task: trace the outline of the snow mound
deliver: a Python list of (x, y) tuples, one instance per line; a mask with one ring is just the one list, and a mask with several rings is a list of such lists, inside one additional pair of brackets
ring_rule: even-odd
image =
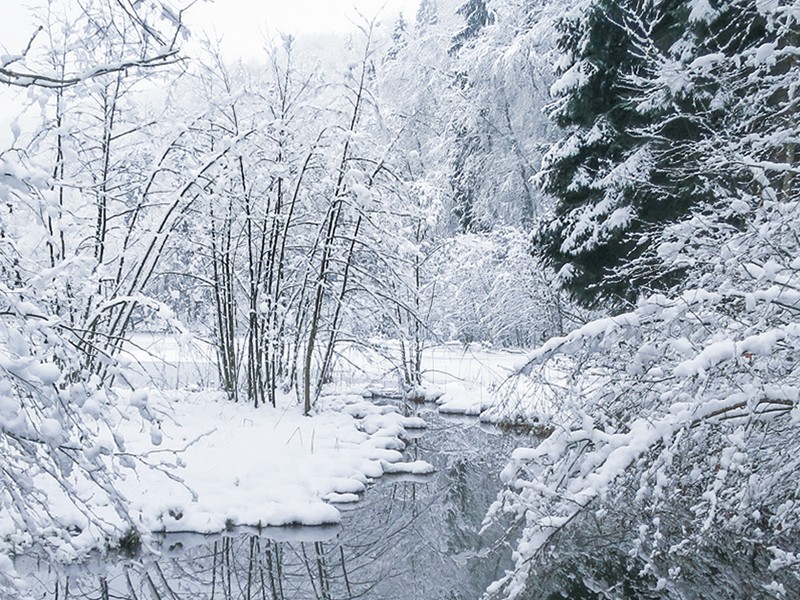
[[(277, 408), (233, 403), (216, 394), (184, 391), (147, 391), (147, 409), (157, 415), (157, 437), (134, 416), (142, 405), (142, 392), (120, 392), (120, 416), (116, 433), (126, 438), (126, 452), (135, 466), (117, 485), (129, 504), (129, 518), (143, 532), (172, 532), (217, 533), (239, 526), (266, 527), (337, 525), (342, 518), (335, 505), (357, 503), (369, 483), (387, 473), (428, 473), (433, 468), (425, 462), (402, 463), (407, 429), (425, 428), (423, 419), (401, 415), (395, 408), (367, 403), (360, 394), (323, 398), (315, 415), (304, 416), (300, 407), (287, 398)], [(44, 485), (38, 486), (48, 494), (55, 519), (61, 523), (72, 523), (81, 536), (70, 540), (71, 549), (79, 545), (87, 550), (100, 542), (82, 514), (57, 489)], [(104, 513), (101, 501), (97, 511), (122, 533), (128, 527), (109, 509)], [(62, 434), (57, 423), (45, 422), (41, 436), (55, 440)], [(0, 517), (0, 532), (5, 531), (4, 520)]]
[(435, 469), (431, 464), (423, 460), (417, 460), (410, 462), (401, 462), (391, 463), (385, 462), (383, 463), (384, 473), (389, 474), (401, 474), (426, 475), (434, 473)]
[(357, 494), (349, 493), (340, 494), (338, 493), (328, 493), (324, 498), (328, 503), (344, 504), (357, 502), (361, 499)]

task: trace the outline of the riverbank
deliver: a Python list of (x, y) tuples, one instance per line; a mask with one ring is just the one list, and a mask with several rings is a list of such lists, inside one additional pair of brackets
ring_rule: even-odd
[(71, 597), (101, 597), (104, 585), (111, 597), (126, 598), (172, 597), (173, 593), (188, 598), (234, 597), (273, 598), (359, 597), (370, 600), (401, 597), (413, 589), (412, 596), (423, 598), (463, 597), (476, 598), (512, 564), (510, 547), (496, 547), (506, 528), (503, 524), (482, 532), (484, 514), (501, 486), (497, 475), (520, 440), (500, 433), (496, 428), (480, 426), (475, 419), (442, 417), (428, 406), (418, 407), (429, 427), (407, 440), (403, 463), (427, 461), (437, 469), (429, 476), (387, 475), (375, 481), (350, 510), (343, 510), (339, 527), (301, 527), (262, 529), (238, 528), (216, 535), (172, 534), (160, 536), (133, 561), (115, 552), (61, 569), (53, 569), (36, 555), (29, 555), (16, 561), (21, 575), (32, 584), (29, 590), (34, 598), (52, 598), (46, 590), (69, 589)]
[[(213, 387), (213, 371), (201, 342), (187, 348), (184, 340), (137, 335), (130, 362), (137, 392), (115, 390), (110, 430), (104, 431), (94, 446), (101, 455), (116, 447), (112, 438), (124, 439), (124, 449), (117, 451), (113, 469), (127, 518), (121, 518), (99, 486), (90, 484), (78, 470), (66, 488), (44, 474), (32, 474), (32, 486), (46, 498), (47, 519), (53, 523), (46, 540), (31, 539), (19, 515), (0, 514), (0, 554), (12, 555), (35, 543), (45, 543), (51, 555), (63, 563), (77, 559), (91, 549), (138, 543), (138, 532), (181, 532), (214, 533), (241, 526), (261, 527), (334, 524), (341, 521), (340, 507), (358, 502), (368, 484), (385, 473), (425, 474), (433, 468), (423, 461), (404, 462), (401, 454), (413, 429), (425, 426), (420, 419), (403, 417), (396, 409), (369, 399), (370, 391), (397, 389), (398, 374), (392, 343), (347, 351), (335, 374), (341, 384), (327, 388), (312, 416), (305, 417), (292, 395), (281, 396), (276, 407), (232, 403)], [(484, 422), (487, 414), (501, 409), (505, 382), (523, 354), (489, 349), (479, 345), (463, 346), (452, 344), (429, 349), (424, 354), (425, 388), (444, 414), (474, 414), (472, 406), (479, 405)]]
[[(553, 388), (563, 382), (568, 365), (542, 367), (541, 371), (524, 378), (513, 376), (526, 363), (528, 351), (519, 349), (497, 349), (478, 343), (465, 344), (450, 342), (424, 348), (422, 355), (422, 385), (408, 396), (419, 401), (434, 402), (443, 414), (474, 416), (484, 422), (501, 425), (536, 424), (550, 419), (555, 412)], [(214, 349), (198, 339), (184, 340), (178, 337), (134, 334), (129, 351), (132, 362), (137, 364), (143, 375), (136, 381), (142, 385), (151, 380), (161, 381), (168, 387), (215, 386)], [(367, 392), (372, 389), (377, 395), (398, 393), (403, 351), (398, 343), (388, 340), (373, 340), (368, 344), (344, 346), (339, 353), (340, 361), (332, 370), (333, 377), (345, 391)]]
[[(112, 434), (125, 440), (124, 454), (115, 462), (116, 490), (123, 497), (136, 533), (117, 515), (107, 497), (76, 472), (67, 486), (58, 486), (44, 474), (33, 474), (31, 482), (39, 494), (45, 494), (52, 526), (47, 540), (33, 540), (9, 513), (0, 514), (0, 555), (16, 555), (32, 544), (44, 544), (52, 556), (63, 562), (74, 560), (99, 547), (139, 544), (138, 533), (187, 531), (210, 534), (242, 525), (257, 527), (336, 524), (342, 519), (337, 505), (357, 501), (370, 482), (386, 473), (427, 473), (434, 469), (424, 462), (402, 463), (402, 452), (410, 430), (426, 427), (422, 419), (402, 416), (395, 407), (376, 405), (353, 393), (322, 398), (316, 414), (306, 418), (291, 397), (283, 397), (277, 407), (261, 407), (229, 402), (218, 392), (160, 391), (151, 389), (119, 394), (115, 401), (116, 425)], [(145, 409), (154, 422), (136, 418)], [(10, 563), (4, 560), (6, 574), (13, 576)], [(98, 439), (97, 444), (110, 446), (110, 440)]]
[[(302, 416), (301, 408), (289, 397), (282, 398), (277, 407), (259, 407), (226, 401), (220, 394), (170, 392), (153, 392), (153, 403), (164, 416), (160, 426), (165, 440), (156, 448), (149, 437), (135, 431), (125, 432), (131, 452), (147, 458), (148, 468), (140, 469), (123, 483), (122, 490), (131, 501), (131, 513), (150, 531), (188, 531), (209, 533), (240, 525), (267, 526), (335, 524), (341, 519), (334, 504), (357, 501), (369, 482), (387, 472), (414, 471), (431, 466), (401, 465), (406, 430), (426, 427), (421, 419), (403, 416), (393, 407), (375, 405), (354, 394), (323, 398), (317, 411), (309, 417)], [(180, 485), (171, 476), (180, 477)]]

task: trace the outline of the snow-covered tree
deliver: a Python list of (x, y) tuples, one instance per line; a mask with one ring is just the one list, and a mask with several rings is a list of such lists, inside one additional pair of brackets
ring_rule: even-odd
[[(627, 312), (595, 320), (534, 350), (522, 372), (533, 376), (552, 365), (564, 375), (553, 382), (553, 433), (536, 448), (519, 449), (502, 475), (508, 486), (493, 509), (515, 512), (525, 529), (516, 549), (517, 570), (491, 589), (513, 597), (544, 592), (548, 581), (579, 593), (616, 598), (636, 593), (701, 598), (710, 580), (723, 597), (796, 597), (800, 575), (794, 551), (800, 531), (796, 471), (798, 397), (797, 316), (800, 311), (798, 247), (798, 192), (793, 147), (799, 133), (797, 119), (786, 117), (795, 110), (800, 72), (797, 62), (797, 14), (791, 3), (739, 2), (715, 6), (702, 2), (686, 3), (682, 28), (668, 37), (636, 37), (649, 67), (626, 74), (629, 109), (645, 120), (612, 130), (615, 135), (635, 135), (642, 143), (625, 158), (631, 166), (635, 152), (650, 158), (639, 189), (659, 193), (685, 182), (690, 203), (685, 210), (646, 230), (648, 251), (603, 274), (609, 281), (643, 272), (657, 259), (657, 272), (681, 272), (680, 282), (664, 292), (644, 296)], [(599, 158), (582, 150), (581, 142), (599, 143), (603, 130), (593, 118), (554, 149), (553, 161), (567, 161), (571, 151), (576, 193), (585, 184), (587, 193), (606, 188), (591, 186)], [(659, 19), (642, 19), (647, 12), (624, 12), (611, 24), (629, 33), (658, 31)], [(572, 230), (576, 244), (584, 233), (600, 245), (603, 216), (583, 212), (585, 228)], [(607, 67), (578, 62), (571, 81), (585, 84)], [(601, 181), (634, 195), (632, 170), (622, 168), (620, 189), (610, 176)], [(612, 541), (619, 554), (610, 560), (598, 559), (597, 545)], [(671, 148), (684, 158), (685, 172), (669, 161)], [(675, 180), (665, 183), (654, 177), (665, 164)], [(720, 578), (712, 575), (722, 567), (747, 577)], [(557, 223), (565, 223), (573, 213), (562, 212)]]
[(688, 589), (697, 584), (691, 565), (716, 552), (731, 552), (724, 540), (739, 539), (737, 551), (773, 564), (750, 583), (756, 598), (763, 586), (785, 585), (787, 598), (797, 592), (797, 564), (792, 557), (800, 526), (797, 504), (796, 456), (800, 443), (796, 428), (800, 376), (794, 355), (798, 332), (797, 202), (767, 202), (748, 217), (748, 230), (702, 248), (721, 257), (719, 266), (705, 284), (671, 296), (655, 295), (641, 301), (633, 311), (591, 322), (562, 337), (553, 338), (532, 354), (525, 370), (531, 373), (552, 361), (574, 361), (562, 381), (552, 382), (559, 405), (552, 435), (536, 448), (520, 449), (502, 476), (509, 486), (494, 509), (515, 511), (526, 528), (517, 551), (518, 571), (506, 580), (510, 597), (516, 597), (559, 560), (550, 541), (556, 536), (569, 536), (586, 521), (608, 522), (608, 534), (655, 588)]
[(534, 256), (529, 233), (518, 228), (506, 227), (483, 234), (468, 234), (452, 237), (429, 259), (431, 272), (436, 274), (436, 296), (431, 299), (430, 328), (441, 339), (454, 339), (466, 344), (473, 342), (485, 342), (502, 347), (531, 347), (552, 336), (561, 333), (570, 320), (561, 311), (560, 291), (555, 284), (554, 274), (550, 274)]
[(566, 287), (584, 302), (635, 300), (639, 293), (666, 288), (680, 280), (685, 272), (663, 262), (658, 253), (659, 234), (667, 224), (680, 220), (701, 204), (712, 206), (722, 190), (739, 189), (750, 175), (741, 143), (762, 147), (765, 140), (775, 140), (771, 133), (792, 101), (782, 99), (791, 88), (793, 19), (789, 4), (778, 3), (773, 9), (756, 2), (730, 2), (715, 8), (704, 2), (652, 2), (648, 1), (614, 2), (596, 1), (582, 3), (560, 22), (563, 55), (557, 64), (562, 76), (552, 89), (557, 99), (548, 107), (551, 115), (571, 132), (547, 155), (542, 179), (545, 189), (559, 200), (554, 219), (543, 225), (540, 237), (546, 255), (560, 272)]
[[(53, 4), (22, 53), (2, 59), (0, 84), (28, 87), (32, 105), (40, 108), (42, 125), (31, 134), (20, 127), (13, 147), (0, 153), (0, 193), (4, 207), (0, 221), (0, 295), (4, 301), (0, 329), (0, 451), (3, 465), (0, 482), (0, 594), (13, 597), (18, 589), (6, 554), (35, 543), (62, 560), (73, 558), (95, 543), (116, 544), (126, 528), (136, 540), (136, 526), (115, 486), (123, 468), (134, 466), (116, 423), (125, 410), (129, 419), (138, 412), (156, 444), (160, 438), (157, 416), (149, 409), (146, 393), (135, 391), (124, 405), (110, 386), (112, 381), (125, 382), (125, 370), (118, 351), (135, 307), (169, 315), (164, 306), (141, 295), (159, 248), (157, 235), (141, 226), (152, 224), (153, 214), (144, 215), (153, 199), (148, 191), (159, 168), (145, 169), (159, 160), (144, 132), (153, 126), (129, 101), (158, 73), (151, 68), (175, 63), (182, 32), (181, 17), (156, 3), (93, 2)], [(158, 209), (163, 221), (169, 214)]]
[[(551, 26), (562, 4), (495, 1), (484, 4), (450, 3), (454, 17), (410, 33), (406, 47), (379, 72), (381, 108), (384, 120), (397, 131), (394, 145), (400, 160), (398, 173), (424, 196), (415, 202), (409, 195), (403, 205), (434, 200), (439, 212), (424, 210), (428, 224), (423, 253), (423, 287), (436, 291), (433, 298), (422, 302), (431, 318), (426, 334), (466, 340), (484, 340), (506, 345), (526, 343), (552, 328), (536, 320), (547, 312), (558, 313), (554, 306), (532, 311), (524, 321), (518, 315), (530, 298), (553, 298), (546, 276), (525, 282), (523, 273), (531, 273), (535, 260), (523, 256), (529, 249), (524, 232), (548, 201), (532, 183), (548, 139), (554, 139), (554, 128), (541, 113), (553, 75), (549, 66), (555, 42)], [(492, 305), (499, 300), (508, 311), (492, 311)], [(491, 275), (475, 265), (493, 265)], [(459, 39), (458, 49), (451, 48), (454, 37)]]
[(416, 26), (418, 30), (423, 30), (429, 27), (436, 25), (439, 21), (438, 7), (437, 0), (421, 0), (416, 13)]
[(555, 139), (554, 128), (542, 112), (553, 77), (551, 66), (555, 45), (553, 22), (566, 3), (514, 2), (497, 0), (487, 3), (466, 3), (459, 10), (465, 20), (463, 28), (452, 38), (459, 43), (452, 50), (453, 89), (445, 97), (450, 98), (450, 178), (454, 216), (461, 231), (487, 231), (498, 225), (530, 225), (543, 211), (547, 200), (534, 183), (546, 144)]

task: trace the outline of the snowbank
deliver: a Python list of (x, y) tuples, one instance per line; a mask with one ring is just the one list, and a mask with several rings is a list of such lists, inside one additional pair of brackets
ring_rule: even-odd
[[(300, 408), (287, 397), (278, 408), (231, 403), (217, 392), (160, 391), (119, 394), (117, 432), (126, 438), (125, 456), (136, 468), (121, 470), (120, 490), (129, 503), (130, 516), (140, 531), (215, 533), (237, 526), (312, 526), (338, 524), (342, 516), (334, 504), (357, 502), (370, 483), (387, 472), (431, 473), (432, 466), (419, 460), (402, 467), (405, 430), (425, 428), (424, 420), (401, 416), (394, 407), (374, 405), (356, 394), (321, 398), (319, 410), (312, 417), (303, 416)], [(71, 524), (64, 536), (62, 560), (72, 560), (79, 552), (104, 543), (62, 491), (43, 481), (55, 522)], [(30, 542), (0, 514), (0, 556), (15, 545)], [(97, 498), (98, 513), (123, 532), (126, 527), (110, 508), (104, 512), (104, 499)], [(158, 427), (154, 430), (134, 415), (143, 410), (158, 415)], [(91, 488), (78, 482), (75, 491)]]
[(491, 349), (474, 344), (468, 347), (447, 345), (427, 350), (422, 363), (430, 368), (426, 377), (426, 387), (440, 390), (435, 399), (439, 412), (450, 415), (461, 415), (478, 417), (481, 422), (502, 425), (540, 426), (558, 417), (558, 405), (554, 402), (555, 390), (563, 386), (569, 365), (564, 361), (541, 367), (527, 378), (514, 377), (528, 361), (528, 353)]
[[(170, 472), (184, 480), (182, 486), (154, 468), (140, 469), (123, 486), (134, 513), (149, 530), (215, 532), (234, 525), (276, 526), (333, 524), (340, 522), (340, 513), (330, 502), (355, 501), (365, 490), (367, 484), (403, 458), (405, 427), (418, 428), (426, 426), (421, 420), (403, 417), (392, 407), (372, 405), (359, 396), (341, 396), (323, 400), (321, 410), (311, 417), (303, 417), (300, 407), (288, 402), (279, 408), (265, 407), (253, 410), (252, 406), (211, 399), (202, 394), (173, 394), (154, 397), (154, 403), (160, 410), (172, 410), (171, 418), (162, 423), (165, 442), (156, 450), (142, 432), (125, 431), (130, 446), (136, 453), (150, 457), (165, 456), (169, 462), (179, 457), (184, 465)], [(164, 450), (185, 448), (179, 455)]]

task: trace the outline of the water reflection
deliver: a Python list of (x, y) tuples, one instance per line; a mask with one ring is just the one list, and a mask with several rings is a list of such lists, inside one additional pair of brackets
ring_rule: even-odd
[[(481, 598), (486, 586), (510, 568), (510, 551), (499, 525), (479, 535), (483, 515), (499, 489), (498, 474), (514, 447), (535, 442), (479, 426), (475, 420), (452, 420), (427, 412), (425, 416), (432, 428), (420, 438), (408, 440), (407, 460), (424, 459), (439, 469), (431, 476), (387, 476), (367, 491), (361, 502), (346, 509), (341, 527), (288, 528), (244, 531), (212, 537), (186, 534), (165, 536), (150, 553), (139, 559), (101, 559), (60, 569), (30, 557), (17, 564), (27, 574), (35, 599), (138, 600), (379, 600), (461, 600)], [(528, 583), (524, 598), (537, 600), (664, 599), (697, 600), (800, 598), (800, 582), (790, 573), (771, 571), (769, 553), (746, 540), (709, 533), (703, 553), (665, 555), (665, 567), (680, 565), (681, 577), (658, 584), (658, 559), (647, 569), (637, 552), (625, 544), (635, 516), (628, 513), (635, 504), (622, 495), (615, 510), (608, 510), (602, 518), (590, 511), (555, 536)], [(666, 547), (674, 547), (682, 533), (679, 520), (662, 523)]]
[(478, 535), (484, 514), (499, 488), (498, 474), (513, 448), (520, 444), (520, 439), (479, 428), (475, 422), (449, 422), (432, 412), (425, 415), (432, 428), (421, 438), (408, 440), (408, 460), (423, 459), (437, 466), (437, 473), (427, 477), (388, 476), (368, 490), (361, 502), (345, 512), (341, 528), (307, 528), (223, 535), (213, 538), (193, 536), (169, 536), (162, 541), (157, 553), (137, 560), (98, 561), (57, 569), (45, 564), (29, 564), (30, 579), (37, 598), (58, 600), (75, 599), (177, 600), (192, 599), (226, 600), (349, 599), (457, 600), (480, 597), (486, 586), (510, 566), (510, 551), (500, 541), (500, 528)]

